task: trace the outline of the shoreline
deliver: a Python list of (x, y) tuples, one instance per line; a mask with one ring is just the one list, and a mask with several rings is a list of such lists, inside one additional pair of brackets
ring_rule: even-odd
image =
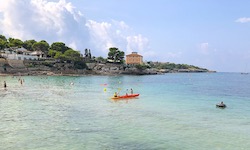
[(66, 73), (60, 72), (62, 73), (58, 73), (51, 71), (42, 71), (24, 72), (6, 73), (4, 73), (0, 72), (0, 76), (113, 76), (124, 75), (133, 76), (150, 75), (158, 75), (171, 74), (178, 73), (176, 74), (191, 73), (216, 73), (216, 71), (200, 72), (169, 72), (165, 73), (161, 72), (126, 72), (104, 72), (88, 71), (85, 70), (85, 73), (84, 71), (81, 73)]
[(97, 75), (106, 76), (129, 75), (157, 75), (169, 73), (199, 73), (216, 72), (214, 71), (210, 71), (206, 69), (199, 68), (181, 69), (173, 68), (175, 69), (168, 69), (146, 68), (138, 68), (134, 66), (127, 66), (123, 64), (101, 63), (86, 63), (86, 67), (83, 69), (78, 69), (73, 66), (69, 63), (54, 63), (48, 64), (43, 62), (43, 63), (35, 61), (29, 61), (25, 60), (27, 61), (18, 61), (10, 63), (6, 61), (0, 63), (0, 76), (37, 76), (41, 75), (52, 76), (74, 76)]

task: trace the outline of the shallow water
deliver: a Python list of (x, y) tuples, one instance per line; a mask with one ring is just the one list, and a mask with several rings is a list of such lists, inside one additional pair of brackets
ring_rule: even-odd
[[(3, 85), (3, 81), (7, 81), (7, 89), (0, 88), (0, 145), (1, 149), (13, 149), (17, 150), (22, 149), (28, 150), (39, 149), (92, 149), (169, 149), (173, 150), (178, 149), (192, 150), (197, 149), (224, 149), (228, 150), (241, 149), (249, 149), (250, 145), (250, 113), (249, 109), (250, 105), (250, 75), (243, 75), (235, 73), (209, 73), (193, 74), (173, 74), (146, 76), (88, 76), (78, 77), (52, 76), (48, 77), (44, 76), (30, 76), (22, 77), (24, 81), (23, 85), (20, 84), (17, 77), (0, 77), (1, 88)], [(134, 99), (115, 101), (109, 99), (116, 90), (121, 94), (125, 94), (132, 87), (135, 93), (140, 93), (140, 97)], [(224, 109), (215, 108), (215, 104), (221, 101), (223, 101), (228, 107)]]

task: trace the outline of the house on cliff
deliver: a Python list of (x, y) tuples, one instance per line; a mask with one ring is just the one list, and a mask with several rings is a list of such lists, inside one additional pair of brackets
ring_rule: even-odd
[(143, 64), (143, 56), (139, 55), (137, 52), (133, 52), (130, 54), (126, 55), (126, 64), (128, 65), (132, 65)]
[(12, 48), (6, 48), (0, 51), (0, 53), (1, 57), (5, 58), (9, 60), (38, 60), (39, 58), (43, 58), (44, 54), (43, 52), (39, 51), (29, 51), (26, 49), (22, 47), (20, 48), (14, 47), (10, 47)]

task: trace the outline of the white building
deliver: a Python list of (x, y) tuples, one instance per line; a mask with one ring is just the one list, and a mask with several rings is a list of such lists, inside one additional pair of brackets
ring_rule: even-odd
[(12, 47), (14, 48), (7, 48), (3, 50), (0, 51), (1, 56), (2, 56), (8, 59), (13, 60), (37, 60), (42, 57), (42, 52), (36, 52), (38, 53), (29, 51), (28, 50), (22, 47), (20, 48), (16, 48)]

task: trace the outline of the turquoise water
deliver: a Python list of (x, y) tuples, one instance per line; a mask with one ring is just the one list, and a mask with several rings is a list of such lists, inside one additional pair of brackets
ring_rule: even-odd
[[(177, 150), (181, 149), (190, 150), (200, 149), (217, 150), (231, 150), (250, 149), (250, 75), (243, 75), (235, 73), (199, 73), (197, 74), (173, 74), (146, 76), (88, 76), (78, 77), (52, 76), (48, 77), (44, 76), (25, 76), (23, 85), (20, 84), (17, 77), (0, 77), (0, 149), (7, 150), (59, 150), (76, 150), (81, 149), (98, 150), (103, 149), (107, 150), (126, 149), (152, 149), (157, 150), (162, 149)], [(134, 93), (140, 93), (140, 98), (116, 101), (110, 99), (114, 92), (119, 90), (120, 94), (126, 94), (126, 89), (133, 88)], [(223, 101), (228, 107), (224, 109), (216, 108), (215, 104), (221, 101)], [(3, 89), (3, 81), (7, 81), (7, 89)]]

